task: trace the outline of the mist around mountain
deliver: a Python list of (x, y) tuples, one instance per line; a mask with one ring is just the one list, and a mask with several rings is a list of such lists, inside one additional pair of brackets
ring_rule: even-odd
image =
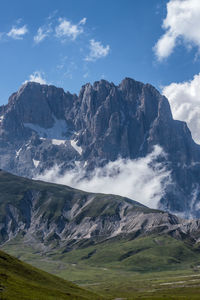
[(186, 123), (177, 120), (173, 120), (168, 100), (157, 91), (153, 86), (139, 82), (127, 77), (117, 86), (104, 80), (96, 82), (92, 85), (88, 83), (81, 88), (79, 95), (72, 94), (54, 86), (28, 82), (9, 98), (8, 104), (0, 107), (0, 168), (18, 175), (65, 184), (88, 191), (99, 192), (116, 193), (140, 201), (150, 207), (163, 209), (187, 218), (198, 218), (200, 211), (199, 201), (200, 197), (199, 183), (200, 179), (200, 146), (194, 142)]

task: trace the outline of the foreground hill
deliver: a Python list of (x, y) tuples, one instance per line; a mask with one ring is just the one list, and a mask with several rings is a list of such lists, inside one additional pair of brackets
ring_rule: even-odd
[(95, 167), (101, 167), (111, 161), (115, 161), (119, 157), (133, 159), (145, 156), (150, 153), (155, 145), (160, 145), (167, 155), (161, 159), (171, 173), (172, 180), (166, 188), (160, 203), (160, 207), (171, 212), (180, 212), (186, 216), (200, 217), (200, 162), (200, 146), (194, 143), (186, 123), (173, 120), (168, 100), (159, 93), (153, 86), (139, 82), (126, 77), (118, 86), (103, 80), (96, 82), (92, 85), (88, 83), (81, 88), (79, 95), (65, 93), (63, 89), (31, 82), (24, 84), (17, 93), (12, 94), (7, 105), (0, 107), (0, 167), (13, 173), (31, 178), (51, 168), (55, 165), (59, 165), (62, 171), (74, 168), (78, 164), (85, 169), (88, 176)]
[(9, 255), (4, 252), (0, 251), (0, 299), (5, 300), (11, 300), (16, 299), (23, 300), (53, 300), (57, 299), (62, 300), (68, 299), (85, 300), (89, 299), (93, 300), (102, 299), (101, 297), (94, 294), (90, 292), (80, 288), (74, 284), (35, 268), (27, 264), (22, 262), (15, 258)]

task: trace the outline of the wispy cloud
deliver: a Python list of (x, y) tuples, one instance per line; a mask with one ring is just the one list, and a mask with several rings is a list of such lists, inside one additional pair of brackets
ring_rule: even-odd
[(34, 42), (37, 44), (41, 42), (52, 32), (51, 26), (50, 24), (47, 26), (43, 26), (38, 28), (37, 33), (34, 37)]
[(170, 0), (167, 4), (167, 15), (163, 22), (162, 28), (166, 31), (161, 37), (156, 44), (154, 48), (155, 53), (159, 61), (161, 61), (171, 55), (178, 42), (183, 44), (187, 47), (191, 47), (196, 46), (200, 49), (200, 0)]
[(27, 25), (25, 25), (21, 27), (16, 28), (18, 27), (13, 26), (11, 30), (7, 33), (7, 37), (8, 36), (16, 40), (22, 40), (24, 36), (24, 35), (28, 33)]
[(101, 42), (97, 41), (96, 41), (93, 39), (91, 39), (89, 49), (90, 47), (90, 52), (88, 56), (86, 56), (85, 60), (88, 61), (96, 61), (98, 59), (105, 57), (109, 54), (110, 50), (110, 46), (109, 45), (103, 46)]
[(48, 15), (47, 20), (51, 20), (55, 18), (54, 17), (57, 15), (58, 11), (57, 9), (55, 10), (49, 14), (49, 17)]
[(89, 77), (89, 72), (87, 72), (83, 74), (83, 78), (85, 79)]
[(77, 64), (75, 62), (71, 61), (68, 63), (68, 64), (67, 68), (64, 74), (64, 76), (68, 78), (68, 79), (72, 79), (73, 77), (73, 72), (77, 70), (78, 68)]
[(85, 25), (85, 24), (87, 20), (88, 19), (84, 17), (83, 20), (82, 18), (78, 24), (81, 25)]
[(56, 166), (44, 174), (37, 177), (37, 179), (68, 185), (87, 191), (92, 192), (110, 193), (128, 197), (138, 201), (152, 208), (157, 208), (158, 203), (161, 198), (162, 197), (167, 184), (171, 183), (170, 172), (165, 169), (164, 165), (156, 160), (161, 157), (165, 158), (165, 154), (159, 146), (156, 146), (153, 152), (145, 157), (136, 160), (124, 159), (119, 159), (116, 161), (108, 163), (105, 167), (95, 169), (95, 170), (90, 178), (86, 177), (85, 171), (80, 166), (70, 171), (67, 171), (64, 175), (60, 175), (60, 168)]
[(59, 18), (59, 24), (55, 29), (56, 35), (58, 38), (62, 38), (64, 39), (69, 38), (72, 40), (76, 40), (77, 37), (84, 32), (83, 26), (86, 22), (86, 18), (84, 18), (77, 24), (72, 24), (71, 21), (68, 20), (64, 18)]
[(45, 77), (45, 74), (44, 73), (39, 71), (36, 71), (28, 77), (30, 78), (24, 82), (24, 84), (28, 82), (36, 82), (42, 84), (47, 84), (47, 82), (44, 77)]

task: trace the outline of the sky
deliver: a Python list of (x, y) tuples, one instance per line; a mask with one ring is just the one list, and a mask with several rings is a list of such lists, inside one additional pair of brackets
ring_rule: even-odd
[(28, 0), (8, 0), (0, 2), (0, 105), (6, 104), (10, 95), (17, 90), (25, 81), (37, 81), (41, 83), (52, 84), (72, 93), (78, 93), (83, 84), (103, 79), (113, 82), (118, 85), (124, 77), (130, 77), (143, 82), (152, 84), (169, 98), (174, 117), (187, 122), (196, 141), (200, 143), (200, 114), (199, 110), (200, 98), (199, 94), (200, 90), (200, 4), (200, 0), (97, 0)]

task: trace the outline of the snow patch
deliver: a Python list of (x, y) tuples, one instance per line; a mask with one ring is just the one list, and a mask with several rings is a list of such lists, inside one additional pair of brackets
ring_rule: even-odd
[(80, 168), (81, 164), (81, 162), (80, 161), (76, 161), (74, 162), (76, 167)]
[(70, 141), (72, 147), (81, 155), (82, 153), (82, 148), (81, 147), (77, 145), (77, 141), (73, 140)]
[(36, 168), (37, 168), (40, 162), (41, 161), (37, 160), (33, 159), (33, 163)]
[(59, 120), (55, 118), (54, 119), (55, 123), (54, 123), (53, 127), (49, 128), (44, 128), (39, 126), (39, 125), (31, 123), (24, 123), (24, 126), (34, 131), (38, 134), (40, 138), (46, 138), (58, 140), (63, 140), (67, 139), (65, 137), (67, 130), (67, 125), (65, 120)]
[(53, 145), (60, 145), (65, 143), (65, 140), (56, 139), (52, 139), (51, 141)]
[(21, 147), (17, 152), (16, 150), (16, 157), (17, 159), (22, 149)]
[(0, 123), (2, 123), (4, 118), (4, 115), (0, 116)]
[(88, 164), (88, 161), (85, 161), (84, 163), (84, 167), (83, 165), (84, 169)]

